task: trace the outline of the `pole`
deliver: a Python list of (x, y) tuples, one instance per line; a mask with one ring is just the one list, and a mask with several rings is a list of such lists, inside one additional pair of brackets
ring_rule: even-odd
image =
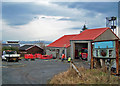
[(91, 69), (93, 69), (94, 62), (93, 61), (93, 50), (92, 41), (91, 44)]
[(119, 56), (118, 53), (119, 55), (118, 50), (118, 46), (119, 44), (117, 39), (115, 43), (116, 43), (116, 74), (119, 74)]
[(113, 21), (113, 33), (114, 31), (114, 19)]

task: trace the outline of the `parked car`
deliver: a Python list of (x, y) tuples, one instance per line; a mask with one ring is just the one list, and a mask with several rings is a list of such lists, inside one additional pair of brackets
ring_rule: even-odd
[(6, 50), (8, 51), (3, 51), (2, 58), (2, 60), (4, 60), (8, 62), (10, 61), (14, 61), (18, 62), (20, 57), (20, 54), (16, 54), (18, 53), (16, 51)]

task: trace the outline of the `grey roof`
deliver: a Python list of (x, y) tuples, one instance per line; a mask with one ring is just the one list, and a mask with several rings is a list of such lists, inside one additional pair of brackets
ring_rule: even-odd
[[(25, 50), (32, 47), (32, 46), (36, 46), (37, 45), (24, 45), (20, 47), (19, 50)], [(38, 47), (42, 49), (42, 48), (38, 46), (36, 47)]]
[(18, 49), (21, 50), (25, 50), (35, 45), (25, 45), (23, 46), (22, 46)]

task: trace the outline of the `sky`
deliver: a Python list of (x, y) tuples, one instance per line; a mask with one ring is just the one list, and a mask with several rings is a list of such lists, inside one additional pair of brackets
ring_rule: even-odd
[(73, 2), (75, 1), (69, 2), (54, 2), (56, 1), (50, 2), (43, 2), (45, 1), (38, 2), (34, 1), (30, 2), (30, 0), (29, 0), (25, 2), (21, 0), (21, 2), (16, 1), (14, 0), (12, 1), (8, 0), (3, 1), (1, 6), (2, 10), (2, 17), (0, 17), (1, 21), (0, 20), (0, 24), (2, 24), (2, 31), (0, 28), (0, 33), (2, 33), (2, 40), (38, 40), (53, 41), (59, 38), (64, 35), (75, 34), (79, 34), (84, 24), (86, 24), (87, 28), (90, 29), (105, 27), (106, 27), (106, 17), (117, 16), (118, 16), (118, 3), (116, 2), (77, 2), (79, 1)]

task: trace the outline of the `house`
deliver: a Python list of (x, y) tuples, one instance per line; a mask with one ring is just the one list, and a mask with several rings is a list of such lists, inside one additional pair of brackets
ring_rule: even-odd
[(106, 27), (106, 28), (89, 29), (83, 31), (82, 33), (74, 35), (66, 35), (60, 38), (47, 46), (48, 49), (46, 50), (50, 50), (53, 53), (52, 51), (54, 51), (55, 54), (53, 54), (57, 56), (55, 57), (60, 57), (62, 53), (65, 53), (67, 57), (70, 56), (71, 56), (72, 59), (74, 59), (78, 56), (78, 52), (83, 48), (88, 48), (88, 61), (92, 60), (91, 59), (91, 46), (93, 42), (102, 41), (114, 41), (119, 39), (114, 33), (111, 29)]
[(20, 45), (20, 41), (16, 40), (10, 40), (6, 41), (6, 43), (2, 43), (2, 47), (18, 47), (19, 49)]
[(20, 52), (21, 56), (24, 56), (24, 54), (37, 54), (35, 53), (43, 54), (43, 49), (40, 47), (36, 45), (23, 45), (25, 46), (21, 46), (19, 49), (19, 54)]
[(52, 57), (60, 58), (64, 52), (65, 56), (66, 54), (66, 57), (70, 56), (70, 39), (71, 39), (75, 36), (76, 36), (76, 34), (74, 35), (64, 35), (64, 36), (58, 39), (52, 43), (47, 46), (46, 54), (50, 55), (51, 54), (54, 56)]

